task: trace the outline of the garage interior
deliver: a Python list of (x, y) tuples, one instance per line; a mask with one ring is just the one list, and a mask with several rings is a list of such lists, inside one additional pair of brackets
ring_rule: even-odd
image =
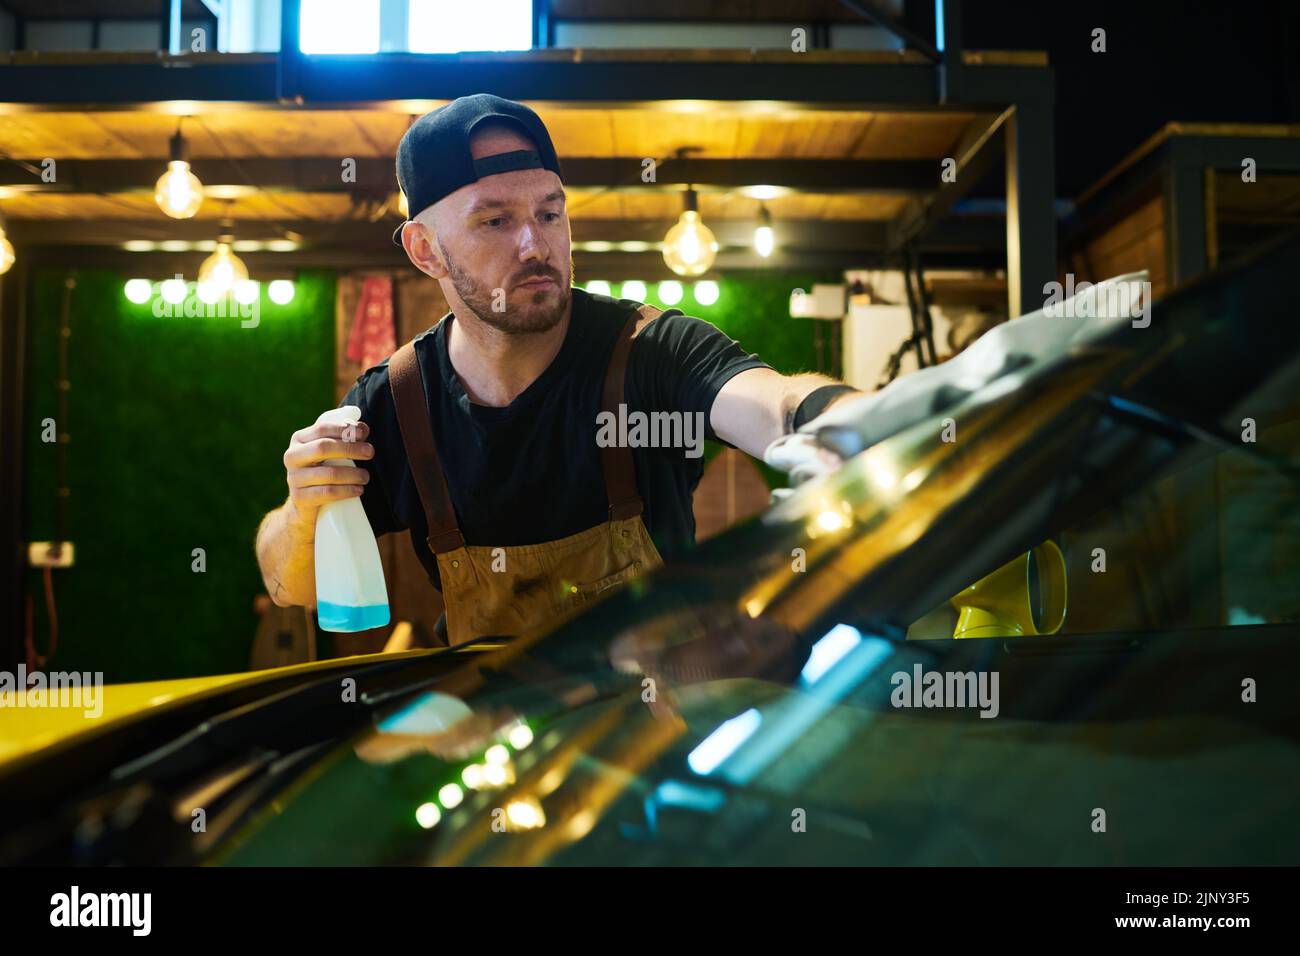
[[(405, 218), (392, 167), (397, 144), (412, 120), (458, 96), (485, 90), (530, 104), (549, 128), (565, 168), (577, 284), (706, 318), (782, 372), (821, 371), (867, 391), (952, 357), (996, 324), (1042, 307), (1047, 284), (1146, 270), (1159, 298), (1300, 225), (1300, 85), (1279, 81), (1257, 105), (1226, 116), (1220, 105), (1138, 104), (1085, 162), (1075, 157), (1077, 124), (1078, 60), (1096, 40), (1077, 17), (1066, 68), (1021, 25), (1014, 48), (994, 42), (1007, 25), (974, 4), (767, 1), (657, 4), (654, 18), (619, 0), (537, 0), (527, 8), (525, 50), (422, 52), (413, 2), (375, 2), (376, 52), (311, 52), (321, 36), (309, 2), (262, 1), (99, 2), (0, 0), (0, 222), (14, 255), (0, 282), (2, 659), (102, 672), (112, 681), (191, 677), (428, 643), (441, 609), (404, 534), (380, 539), (395, 625), (351, 635), (321, 633), (308, 610), (274, 607), (265, 594), (251, 545), (259, 517), (282, 500), (285, 437), (337, 401), (373, 360), (357, 327), (374, 295), (388, 303), (397, 344), (425, 330), (448, 310), (437, 285), (415, 271), (389, 234)], [(713, 445), (693, 504), (701, 541), (762, 511), (785, 478), (737, 451)], [(193, 276), (223, 242), (245, 265), (262, 315), (256, 329), (234, 320), (158, 315), (168, 279)], [(708, 273), (685, 280), (664, 263), (663, 240), (693, 198), (720, 248)], [(179, 136), (204, 195), (195, 215), (177, 220), (160, 211), (154, 192)], [(1171, 513), (1224, 486), (1213, 474), (1174, 494)], [(1223, 615), (1226, 597), (1211, 595), (1187, 614)], [(756, 231), (770, 224), (772, 249), (756, 249)], [(1150, 589), (1159, 585), (1115, 579), (1106, 586)]]

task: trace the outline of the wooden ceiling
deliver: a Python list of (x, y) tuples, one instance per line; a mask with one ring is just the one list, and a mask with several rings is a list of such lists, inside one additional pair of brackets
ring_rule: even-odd
[[(955, 145), (974, 114), (951, 112), (912, 113), (796, 110), (756, 113), (706, 105), (656, 109), (556, 109), (533, 103), (561, 156), (612, 157), (665, 157), (681, 146), (699, 147), (698, 158), (939, 159)], [(194, 157), (392, 156), (412, 117), (409, 113), (374, 110), (247, 110), (209, 113), (184, 119), (183, 130)], [(161, 112), (55, 112), (9, 113), (0, 118), (0, 146), (9, 156), (38, 161), (43, 157), (87, 159), (166, 157), (178, 117)]]
[[(276, 192), (257, 192), (229, 200), (206, 200), (195, 219), (214, 221), (225, 217), (250, 221), (303, 220), (331, 221), (368, 218), (375, 208), (341, 193)], [(101, 195), (70, 193), (16, 193), (0, 201), (5, 215), (14, 220), (154, 220), (164, 231), (171, 222), (160, 213), (150, 193)], [(798, 193), (762, 202), (776, 219), (891, 220), (902, 210), (906, 197), (875, 195), (839, 195)], [(682, 200), (673, 193), (659, 192), (636, 195), (570, 188), (566, 189), (571, 218), (614, 220), (673, 220), (682, 212)], [(740, 193), (702, 193), (699, 198), (700, 213), (707, 220), (754, 219), (760, 202)], [(401, 219), (390, 209), (389, 215), (395, 223)]]
[[(662, 108), (559, 108), (532, 103), (547, 127), (562, 158), (625, 158), (635, 174), (643, 157), (668, 158), (688, 146), (694, 159), (742, 160), (777, 159), (934, 160), (938, 185), (938, 160), (952, 153), (978, 114), (950, 112), (908, 113), (823, 110), (748, 110), (720, 104), (667, 104)], [(390, 158), (413, 117), (410, 113), (387, 110), (248, 110), (209, 112), (182, 120), (193, 159)], [(17, 112), (0, 117), (0, 156), (38, 166), (46, 156), (61, 160), (156, 160), (161, 174), (179, 118), (160, 112)], [(217, 193), (235, 198), (205, 201), (198, 218), (337, 220), (374, 216), (374, 204), (341, 192), (325, 193), (259, 189), (257, 182), (243, 181)], [(168, 223), (152, 203), (152, 180), (147, 177), (134, 189), (104, 194), (0, 189), (0, 210), (13, 219), (84, 220), (156, 219), (164, 229)], [(828, 181), (824, 190), (806, 189), (766, 201), (773, 217), (877, 221), (895, 218), (907, 199), (887, 191), (843, 191)], [(570, 210), (575, 217), (616, 220), (675, 218), (682, 208), (679, 195), (662, 189), (637, 190), (634, 184), (612, 192), (601, 188), (570, 187)], [(758, 202), (736, 190), (713, 188), (701, 191), (701, 213), (707, 218), (753, 218)]]

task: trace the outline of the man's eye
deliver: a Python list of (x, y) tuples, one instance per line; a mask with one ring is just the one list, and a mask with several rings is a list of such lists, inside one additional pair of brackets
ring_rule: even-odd
[(485, 224), (491, 226), (495, 226), (503, 224), (507, 221), (505, 217), (495, 217), (484, 222)]
[(548, 212), (543, 214), (543, 220), (549, 222), (554, 222), (558, 221), (562, 218), (562, 214), (557, 212)]

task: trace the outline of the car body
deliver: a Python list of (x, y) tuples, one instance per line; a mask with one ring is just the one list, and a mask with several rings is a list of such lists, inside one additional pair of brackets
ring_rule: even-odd
[[(1291, 240), (1155, 303), (1149, 326), (1126, 326), (1041, 368), (1014, 369), (867, 449), (848, 448), (846, 465), (534, 640), (484, 639), (455, 649), (328, 662), (212, 688), (28, 752), (0, 769), (0, 862), (517, 865), (1052, 864), (1293, 864), (1300, 860), (1300, 590), (1300, 325), (1284, 277), (1300, 273), (1300, 241)], [(952, 596), (1045, 540), (1058, 540), (1069, 558), (1070, 613), (1061, 634), (949, 640)], [(958, 422), (958, 440), (944, 440), (943, 420)]]

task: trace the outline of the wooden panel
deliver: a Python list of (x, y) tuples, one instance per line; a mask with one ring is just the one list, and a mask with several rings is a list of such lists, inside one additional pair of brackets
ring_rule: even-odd
[[(885, 220), (894, 218), (901, 210), (906, 201), (905, 197), (873, 195), (832, 195), (800, 193), (764, 201), (774, 219), (814, 219)], [(680, 194), (672, 192), (633, 193), (569, 190), (571, 219), (676, 219), (684, 208)], [(759, 201), (738, 193), (701, 193), (699, 197), (700, 212), (705, 221), (729, 219), (751, 219), (757, 216)]]
[[(228, 216), (237, 220), (299, 220), (330, 221), (366, 218), (366, 209), (345, 193), (254, 192), (234, 199), (207, 199), (195, 219), (215, 221)], [(155, 204), (150, 191), (117, 194), (15, 193), (4, 200), (4, 211), (9, 218), (57, 220), (136, 219), (168, 222)], [(889, 220), (897, 215), (906, 201), (904, 197), (876, 195), (834, 195), (799, 193), (768, 200), (764, 203), (778, 223), (782, 219)], [(571, 219), (637, 219), (674, 220), (681, 214), (683, 203), (680, 193), (669, 191), (639, 193), (569, 189)], [(745, 220), (757, 217), (759, 202), (740, 193), (702, 193), (699, 207), (705, 220)]]
[[(164, 224), (170, 221), (158, 209), (150, 192), (105, 195), (89, 194), (50, 194), (16, 193), (3, 201), (6, 216), (16, 219), (152, 219)], [(229, 216), (235, 219), (273, 220), (286, 219), (330, 220), (360, 218), (361, 213), (349, 195), (341, 194), (256, 192), (233, 200), (206, 200), (195, 218), (202, 220), (216, 220)]]
[(1161, 296), (1167, 287), (1167, 265), (1165, 253), (1165, 213), (1163, 197), (1157, 194), (1102, 231), (1087, 239), (1071, 258), (1076, 279), (1093, 282), (1117, 275), (1144, 269), (1149, 270), (1153, 296)]
[(733, 525), (765, 510), (770, 502), (770, 491), (765, 480), (750, 457), (735, 449), (723, 449), (708, 465), (694, 494), (693, 508), (696, 525), (696, 541), (703, 541), (724, 531)]
[[(957, 113), (900, 114), (853, 111), (784, 111), (755, 113), (712, 104), (673, 105), (658, 109), (563, 109), (534, 104), (561, 156), (657, 158), (672, 155), (681, 146), (699, 147), (698, 158), (822, 158), (937, 159), (949, 153), (975, 114)], [(388, 110), (266, 110), (211, 111), (183, 119), (182, 127), (194, 157), (392, 156), (412, 117), (410, 113)], [(177, 116), (147, 111), (118, 112), (16, 113), (0, 115), (0, 150), (24, 159), (167, 158), (169, 141), (179, 125)]]
[(866, 130), (863, 140), (852, 154), (853, 158), (906, 159), (937, 158), (951, 156), (972, 116), (968, 114), (932, 114), (928, 115), (883, 113)]

